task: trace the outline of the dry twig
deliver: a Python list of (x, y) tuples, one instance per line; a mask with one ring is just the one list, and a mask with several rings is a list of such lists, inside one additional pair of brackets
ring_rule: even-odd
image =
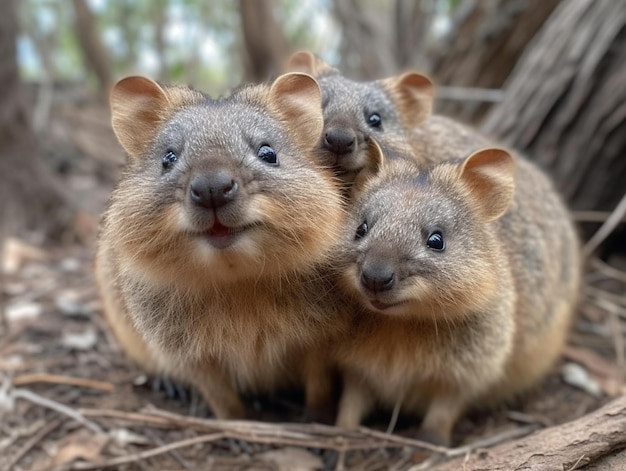
[[(173, 450), (202, 443), (213, 442), (227, 437), (221, 433), (214, 433), (177, 441), (169, 444), (138, 453), (112, 459), (105, 462), (97, 463), (76, 463), (72, 464), (70, 469), (79, 470), (85, 470), (100, 469), (134, 462), (169, 452)], [(67, 469), (65, 466), (58, 469)]]
[(96, 433), (100, 434), (104, 433), (100, 426), (84, 417), (77, 411), (63, 404), (41, 396), (29, 390), (19, 388), (13, 390), (13, 396), (17, 399), (22, 399), (56, 411), (73, 419)]
[(114, 391), (114, 385), (111, 383), (82, 378), (41, 373), (37, 373), (33, 374), (26, 374), (15, 377), (12, 382), (14, 386), (23, 386), (35, 383), (42, 383), (61, 384), (89, 388), (109, 392)]

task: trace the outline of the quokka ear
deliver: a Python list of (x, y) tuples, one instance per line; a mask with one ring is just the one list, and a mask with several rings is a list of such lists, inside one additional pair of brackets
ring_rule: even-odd
[(498, 219), (507, 211), (513, 199), (515, 188), (515, 163), (510, 153), (503, 149), (495, 148), (489, 148), (477, 151), (467, 157), (461, 166), (460, 179), (468, 186), (473, 197), (478, 206), (483, 222), (488, 222)]
[(120, 143), (132, 158), (138, 157), (144, 153), (149, 144), (154, 138), (162, 121), (163, 115), (169, 106), (169, 101), (165, 90), (158, 84), (149, 78), (138, 76), (132, 76), (123, 79), (116, 83), (110, 94), (110, 102), (112, 117), (112, 127)]
[(286, 69), (287, 71), (300, 72), (306, 73), (316, 77), (339, 74), (338, 69), (334, 68), (312, 53), (307, 51), (300, 51), (291, 55), (287, 62)]
[(322, 97), (318, 83), (314, 78), (306, 74), (293, 72), (279, 76), (272, 84), (270, 90), (270, 108), (279, 116), (291, 135), (297, 138), (300, 142), (314, 146), (318, 144), (323, 128)]
[(370, 137), (368, 141), (368, 146), (365, 155), (365, 162), (364, 167), (360, 170), (356, 176), (352, 186), (352, 195), (358, 195), (371, 179), (377, 176), (383, 171), (385, 163), (385, 156), (383, 151), (378, 142), (374, 138)]
[(388, 91), (394, 103), (404, 125), (408, 129), (414, 128), (425, 121), (431, 115), (433, 102), (434, 88), (433, 82), (427, 76), (414, 72), (408, 72), (399, 76), (387, 78), (382, 80), (383, 87)]

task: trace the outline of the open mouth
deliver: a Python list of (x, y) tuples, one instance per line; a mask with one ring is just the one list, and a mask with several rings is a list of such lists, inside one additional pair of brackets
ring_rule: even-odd
[(385, 303), (376, 299), (372, 299), (374, 300), (370, 300), (370, 303), (375, 309), (383, 311), (392, 307), (398, 306), (406, 303), (408, 301), (402, 301), (394, 303)]
[(219, 249), (223, 249), (227, 248), (237, 240), (238, 236), (256, 225), (254, 224), (238, 227), (229, 227), (224, 225), (217, 220), (216, 220), (213, 226), (208, 230), (201, 234), (208, 240), (211, 245)]

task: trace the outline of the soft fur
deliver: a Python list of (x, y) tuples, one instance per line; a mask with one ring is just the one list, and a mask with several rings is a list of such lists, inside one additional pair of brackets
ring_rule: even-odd
[[(270, 84), (242, 87), (226, 99), (214, 100), (185, 87), (163, 87), (141, 76), (124, 79), (114, 87), (111, 97), (113, 128), (129, 155), (128, 165), (112, 196), (102, 224), (97, 256), (97, 276), (104, 301), (106, 315), (124, 350), (148, 371), (168, 374), (198, 387), (219, 419), (245, 415), (238, 391), (272, 391), (281, 386), (306, 381), (311, 401), (326, 394), (317, 387), (321, 356), (309, 355), (341, 330), (340, 307), (330, 297), (331, 286), (324, 269), (330, 262), (344, 222), (343, 200), (331, 172), (317, 162), (313, 152), (322, 129), (321, 93), (314, 79), (303, 74), (286, 74)], [(239, 186), (236, 199), (212, 211), (194, 206), (190, 201), (190, 182), (194, 176), (226, 171)], [(211, 230), (217, 224), (229, 227), (229, 245), (218, 249), (212, 241)], [(279, 165), (269, 165), (256, 157), (260, 145), (270, 145), (278, 154)], [(179, 159), (165, 170), (162, 157), (173, 150)]]
[[(448, 445), (453, 426), (469, 405), (503, 399), (532, 387), (548, 372), (562, 350), (572, 317), (581, 279), (578, 240), (568, 213), (547, 177), (529, 161), (500, 149), (485, 149), (423, 170), (410, 155), (398, 160), (385, 159), (377, 146), (370, 146), (372, 177), (361, 182), (353, 208), (351, 228), (345, 236), (347, 261), (343, 273), (343, 287), (366, 309), (353, 324), (347, 340), (337, 345), (337, 359), (344, 372), (345, 384), (337, 425), (354, 428), (376, 402), (390, 408), (400, 402), (404, 410), (425, 413), (420, 437)], [(394, 275), (391, 289), (370, 291), (361, 280), (365, 266)], [(444, 251), (433, 251), (425, 243), (433, 231), (441, 231), (446, 244)], [(449, 132), (435, 139), (454, 144), (456, 135)], [(362, 237), (355, 236), (356, 229), (366, 221), (369, 229)]]

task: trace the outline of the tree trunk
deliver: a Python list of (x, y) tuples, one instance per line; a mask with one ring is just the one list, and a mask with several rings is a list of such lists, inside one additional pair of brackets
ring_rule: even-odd
[(24, 92), (19, 76), (16, 52), (16, 42), (18, 31), (18, 22), (14, 0), (8, 0), (3, 3), (4, 7), (0, 20), (0, 57), (4, 58), (0, 64), (0, 151), (0, 233), (0, 237), (9, 235), (38, 230), (48, 237), (58, 238), (67, 227), (71, 216), (67, 196), (52, 172), (41, 160), (25, 102)]
[(396, 58), (391, 52), (394, 50), (388, 26), (391, 22), (390, 12), (388, 7), (357, 0), (334, 0), (333, 5), (334, 14), (342, 28), (340, 51), (342, 61), (341, 70), (348, 76), (355, 79), (372, 80), (392, 75), (397, 71)]
[(626, 3), (622, 1), (604, 0), (563, 1), (557, 8), (529, 46), (515, 68), (506, 86), (504, 100), (493, 109), (484, 125), (484, 130), (527, 154), (553, 175), (559, 188), (575, 210), (612, 210), (626, 191), (626, 38)]
[(108, 54), (101, 40), (96, 20), (85, 0), (73, 0), (75, 15), (75, 28), (77, 37), (81, 47), (86, 69), (92, 72), (95, 76), (98, 82), (99, 89), (103, 97), (107, 97), (112, 83), (112, 71)]
[[(453, 32), (447, 45), (443, 45), (440, 50), (445, 51), (445, 55), (433, 58), (432, 73), (438, 84), (450, 86), (490, 88), (499, 88), (503, 85), (528, 43), (558, 4), (560, 0), (496, 0), (486, 1), (474, 0), (465, 2), (459, 6), (454, 17)], [(442, 102), (437, 108), (440, 113), (475, 122), (488, 111), (488, 105), (480, 102)]]
[(152, 3), (155, 19), (154, 24), (154, 34), (155, 46), (159, 60), (159, 65), (160, 69), (159, 74), (159, 79), (164, 82), (170, 82), (169, 66), (166, 52), (165, 29), (168, 20), (167, 16), (168, 0), (157, 0)]
[(272, 0), (240, 0), (239, 7), (243, 35), (247, 57), (244, 61), (245, 81), (258, 82), (268, 80), (280, 70), (289, 52), (289, 48), (281, 27), (276, 21), (274, 15), (274, 4)]

